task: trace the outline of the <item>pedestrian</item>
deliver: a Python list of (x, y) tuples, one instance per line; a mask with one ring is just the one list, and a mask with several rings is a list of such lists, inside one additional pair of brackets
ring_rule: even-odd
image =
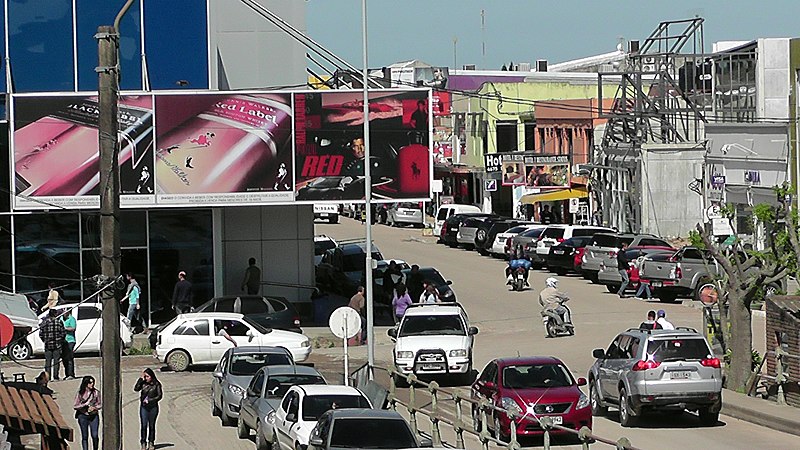
[(618, 250), (616, 259), (617, 259), (618, 270), (621, 280), (621, 284), (618, 293), (619, 298), (625, 298), (624, 294), (629, 284), (630, 280), (628, 272), (629, 266), (629, 261), (626, 252), (628, 244), (623, 242), (620, 249)]
[(437, 290), (435, 286), (432, 281), (428, 280), (424, 284), (425, 289), (420, 298), (420, 304), (431, 304), (440, 303), (439, 295)]
[(244, 278), (241, 285), (241, 290), (246, 291), (248, 295), (257, 295), (260, 288), (261, 282), (261, 270), (256, 265), (256, 259), (252, 257), (248, 259), (248, 266), (245, 270)]
[(424, 277), (420, 271), (419, 265), (414, 264), (411, 267), (406, 283), (407, 290), (409, 294), (413, 301), (418, 301), (420, 298), (424, 290)]
[(153, 370), (149, 368), (144, 368), (142, 375), (135, 384), (134, 391), (140, 392), (140, 418), (141, 428), (140, 441), (142, 450), (155, 450), (156, 426), (156, 421), (159, 411), (158, 402), (163, 398), (163, 389)]
[(386, 299), (393, 298), (394, 294), (395, 286), (399, 281), (401, 273), (396, 261), (392, 260), (389, 263), (389, 264), (387, 269), (382, 276), (383, 288)]
[(662, 329), (662, 327), (656, 320), (656, 311), (650, 310), (647, 314), (647, 320), (640, 324), (639, 328), (645, 330)]
[(58, 316), (58, 311), (55, 309), (50, 309), (48, 315), (42, 323), (39, 330), (39, 334), (45, 348), (45, 371), (51, 380), (59, 380), (59, 366), (61, 358), (61, 351), (66, 334), (64, 325)]
[(401, 282), (396, 285), (394, 299), (393, 297), (392, 304), (394, 312), (395, 324), (399, 323), (404, 315), (408, 307), (413, 303), (405, 285)]
[(102, 406), (102, 402), (100, 393), (95, 386), (95, 379), (91, 376), (84, 376), (74, 402), (75, 417), (77, 418), (81, 433), (82, 450), (88, 450), (89, 447), (88, 442), (91, 433), (92, 445), (93, 450), (99, 450), (99, 415), (98, 413)]
[(663, 328), (661, 329), (670, 330), (674, 330), (675, 328), (673, 324), (666, 319), (666, 312), (663, 310), (659, 310), (657, 313), (657, 318), (656, 322)]
[(641, 297), (643, 293), (646, 293), (646, 300), (652, 300), (652, 292), (650, 286), (649, 281), (641, 279), (641, 270), (645, 257), (644, 253), (640, 255), (633, 264), (640, 275), (639, 282), (639, 286), (636, 293), (634, 297), (637, 299), (643, 300), (645, 299)]
[(141, 289), (132, 272), (127, 272), (126, 277), (129, 282), (126, 294), (120, 301), (122, 304), (127, 298), (128, 302), (128, 308), (126, 316), (127, 324), (132, 331), (134, 327), (134, 319), (138, 320), (140, 305), (140, 299)]
[(357, 291), (351, 298), (348, 304), (348, 306), (358, 312), (361, 318), (361, 336), (359, 340), (362, 345), (366, 343), (366, 318), (365, 303), (366, 303), (364, 295), (365, 289), (363, 286), (358, 286)]
[(173, 293), (172, 302), (173, 308), (177, 314), (182, 314), (190, 312), (191, 302), (192, 304), (192, 285), (186, 278), (186, 273), (183, 271), (179, 271), (178, 276), (179, 281), (175, 285)]
[(76, 344), (75, 332), (78, 323), (72, 313), (72, 308), (66, 308), (61, 318), (65, 331), (65, 336), (62, 348), (62, 359), (64, 367), (65, 379), (75, 379), (74, 351)]

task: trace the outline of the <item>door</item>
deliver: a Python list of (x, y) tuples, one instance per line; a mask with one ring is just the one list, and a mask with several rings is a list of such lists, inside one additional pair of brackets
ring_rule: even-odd
[[(624, 372), (631, 369), (633, 365), (634, 354), (638, 348), (638, 339), (628, 336), (622, 336), (619, 343), (617, 358), (611, 361), (608, 366), (609, 384), (608, 391), (611, 398), (617, 398), (619, 391), (618, 385), (620, 380), (624, 378)], [(630, 391), (628, 394), (632, 394)]]
[(221, 330), (224, 328), (228, 335), (235, 340), (238, 346), (246, 346), (252, 343), (248, 335), (250, 333), (257, 336), (259, 334), (243, 322), (238, 320), (214, 320), (214, 332), (211, 338), (211, 344), (209, 348), (211, 360), (215, 362), (219, 360), (226, 351), (234, 345), (221, 334)]
[(170, 348), (182, 348), (190, 353), (191, 359), (194, 364), (209, 364), (218, 362), (222, 355), (222, 352), (213, 359), (210, 356), (211, 341), (213, 337), (210, 332), (209, 323), (208, 319), (187, 319), (181, 324), (177, 326), (173, 332), (173, 342)]
[(244, 423), (249, 427), (254, 429), (256, 428), (259, 415), (256, 411), (257, 403), (261, 403), (260, 401), (265, 375), (264, 370), (259, 370), (250, 383), (242, 400), (240, 414)]
[[(276, 413), (275, 422), (277, 426), (277, 435), (281, 450), (285, 449), (290, 450), (294, 450), (292, 438), (290, 432), (296, 426), (299, 409), (299, 396), (296, 391), (290, 390), (284, 398), (279, 409)], [(291, 415), (295, 417), (288, 417)]]
[(611, 398), (616, 398), (616, 384), (615, 380), (612, 380), (613, 368), (619, 358), (619, 347), (622, 336), (618, 336), (609, 346), (605, 353), (605, 359), (600, 361), (598, 369), (599, 386), (604, 397)]
[(74, 311), (77, 313), (75, 334), (76, 342), (75, 352), (94, 352), (99, 351), (102, 337), (102, 315), (101, 310), (89, 304), (80, 306)]

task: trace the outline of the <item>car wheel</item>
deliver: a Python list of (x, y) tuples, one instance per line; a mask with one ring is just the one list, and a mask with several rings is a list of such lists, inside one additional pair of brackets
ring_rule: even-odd
[(622, 286), (616, 285), (606, 285), (606, 288), (609, 293), (616, 293), (620, 290), (618, 289)]
[(567, 270), (563, 268), (554, 268), (555, 273), (560, 276), (564, 276), (567, 274)]
[(250, 431), (244, 422), (241, 416), (242, 415), (240, 415), (237, 420), (237, 436), (241, 439), (248, 439), (250, 435)]
[(698, 411), (698, 413), (701, 423), (705, 426), (712, 426), (716, 425), (719, 419), (719, 411), (715, 412), (711, 412), (711, 408), (703, 408)]
[(214, 417), (218, 417), (220, 416), (222, 411), (221, 410), (217, 405), (215, 401), (212, 398), (212, 416)]
[(272, 443), (267, 441), (266, 437), (265, 437), (262, 429), (260, 423), (257, 426), (256, 430), (255, 445), (257, 450), (272, 450)]
[(25, 339), (21, 339), (16, 341), (9, 346), (7, 351), (8, 355), (12, 360), (19, 361), (28, 359), (32, 357), (32, 347)]
[(607, 407), (603, 406), (602, 399), (600, 395), (599, 391), (596, 386), (596, 381), (590, 379), (589, 385), (590, 395), (590, 400), (592, 412), (592, 415), (598, 417), (605, 416), (608, 411)]
[(180, 372), (185, 371), (188, 367), (190, 362), (190, 358), (187, 352), (180, 350), (174, 350), (167, 356), (166, 361), (169, 368), (175, 372)]
[(477, 231), (475, 240), (477, 246), (482, 246), (486, 241), (487, 235), (486, 231), (481, 229)]
[(635, 426), (636, 418), (631, 415), (630, 408), (629, 399), (626, 392), (625, 388), (621, 388), (619, 395), (619, 411), (620, 425), (624, 427), (630, 427)]

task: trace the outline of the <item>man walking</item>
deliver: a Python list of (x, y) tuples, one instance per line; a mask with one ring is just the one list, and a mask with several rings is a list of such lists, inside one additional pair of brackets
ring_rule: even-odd
[(365, 289), (363, 286), (359, 286), (356, 293), (351, 298), (348, 306), (358, 312), (361, 318), (361, 333), (360, 342), (362, 345), (366, 343), (366, 308), (366, 304), (364, 295)]
[(423, 275), (420, 271), (420, 269), (418, 265), (415, 264), (411, 266), (411, 269), (405, 284), (406, 284), (408, 292), (413, 302), (418, 302), (424, 290), (424, 282), (425, 280)]
[(62, 346), (65, 340), (66, 333), (64, 325), (58, 317), (58, 311), (54, 309), (50, 309), (47, 317), (42, 323), (39, 331), (40, 337), (44, 344), (45, 350), (45, 371), (51, 380), (59, 380), (59, 366), (61, 358), (61, 352)]
[(246, 290), (248, 295), (257, 295), (260, 288), (261, 280), (261, 270), (256, 265), (256, 259), (251, 257), (248, 262), (249, 265), (245, 272), (244, 278), (241, 285), (242, 292)]
[(65, 374), (65, 379), (75, 379), (74, 351), (76, 344), (75, 332), (77, 324), (75, 317), (72, 314), (72, 308), (67, 308), (61, 318), (65, 331), (65, 335), (64, 344), (62, 348), (62, 357)]
[(186, 274), (184, 271), (180, 271), (178, 275), (179, 280), (175, 285), (173, 293), (172, 302), (173, 308), (177, 314), (182, 314), (190, 312), (192, 297), (192, 292), (191, 294), (192, 287), (191, 283), (186, 278)]
[(120, 302), (121, 304), (127, 299), (129, 303), (126, 318), (128, 327), (133, 330), (134, 326), (133, 322), (135, 318), (138, 318), (140, 306), (139, 298), (140, 298), (141, 289), (133, 274), (129, 271), (126, 275), (126, 277), (129, 282), (126, 294)]
[(621, 278), (621, 284), (618, 293), (619, 298), (625, 298), (625, 291), (629, 285), (630, 279), (628, 273), (629, 265), (629, 261), (627, 257), (626, 252), (628, 245), (627, 243), (622, 243), (620, 248), (617, 253), (617, 258), (618, 271)]

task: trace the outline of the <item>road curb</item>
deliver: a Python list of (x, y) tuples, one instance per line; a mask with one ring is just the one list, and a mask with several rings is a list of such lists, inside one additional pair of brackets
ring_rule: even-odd
[(775, 414), (768, 412), (751, 409), (737, 404), (727, 403), (723, 400), (723, 404), (721, 414), (758, 425), (782, 432), (795, 435), (800, 437), (800, 422)]

